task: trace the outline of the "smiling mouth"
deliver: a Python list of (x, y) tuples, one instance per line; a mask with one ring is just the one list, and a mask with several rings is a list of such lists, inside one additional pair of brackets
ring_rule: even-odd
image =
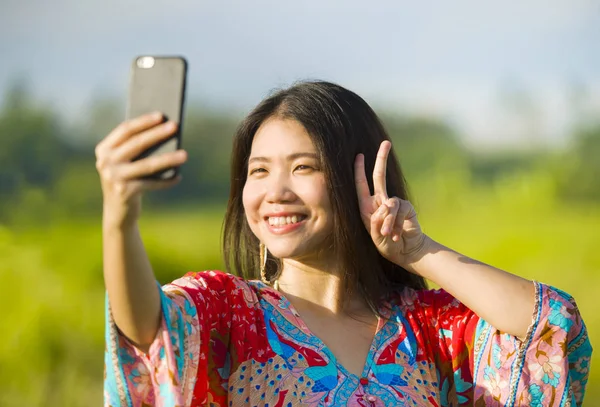
[(270, 226), (282, 226), (294, 224), (298, 223), (306, 219), (306, 215), (294, 215), (292, 216), (269, 217), (268, 217), (267, 221)]

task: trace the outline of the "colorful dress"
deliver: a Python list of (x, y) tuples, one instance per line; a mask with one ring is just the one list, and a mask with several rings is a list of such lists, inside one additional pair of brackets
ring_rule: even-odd
[(266, 407), (321, 406), (579, 406), (582, 402), (590, 366), (591, 346), (575, 302), (567, 293), (535, 282), (535, 309), (531, 326), (524, 340), (500, 333), (445, 291), (405, 289), (396, 300), (382, 308), (383, 316), (380, 320), (361, 377), (348, 372), (319, 338), (312, 334), (288, 300), (278, 292), (259, 281), (247, 281), (223, 272), (210, 271), (189, 274), (162, 288), (162, 324), (148, 353), (141, 352), (119, 333), (111, 318), (107, 300), (105, 372), (105, 406), (262, 406)]

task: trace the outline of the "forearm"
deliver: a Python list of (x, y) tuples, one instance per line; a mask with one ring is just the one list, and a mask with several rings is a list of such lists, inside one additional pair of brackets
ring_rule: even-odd
[(151, 265), (144, 248), (137, 225), (123, 226), (113, 225), (105, 221), (103, 227), (103, 248), (104, 276), (114, 321), (122, 333), (142, 349), (146, 349), (155, 337), (160, 321), (160, 297)]
[(485, 264), (462, 255), (428, 238), (428, 243), (424, 248), (423, 255), (411, 265), (412, 271), (434, 282), (447, 291), (472, 310), (480, 317), (502, 332), (508, 333), (520, 338), (524, 338), (531, 323), (534, 306), (534, 287), (533, 282)]

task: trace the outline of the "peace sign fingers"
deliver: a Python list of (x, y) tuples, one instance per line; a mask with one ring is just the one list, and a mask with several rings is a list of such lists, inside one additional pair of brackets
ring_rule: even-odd
[(363, 154), (358, 154), (355, 159), (354, 167), (355, 181), (356, 188), (358, 197), (360, 203), (371, 198), (371, 194), (366, 176), (365, 167), (365, 159)]
[(383, 201), (388, 199), (386, 183), (386, 179), (387, 161), (391, 148), (391, 142), (386, 140), (381, 143), (378, 151), (374, 167), (373, 175), (374, 191), (374, 196), (379, 196)]
[[(374, 195), (379, 197), (382, 202), (388, 198), (387, 194), (386, 179), (387, 161), (391, 147), (391, 143), (386, 140), (381, 143), (376, 159), (373, 173)], [(365, 159), (363, 154), (357, 154), (355, 161), (355, 181), (358, 198), (361, 201), (372, 197), (370, 191), (366, 176), (365, 165)]]
[(392, 145), (390, 141), (385, 140), (380, 145), (376, 158), (373, 171), (373, 183), (374, 187), (373, 196), (371, 194), (365, 170), (365, 159), (363, 154), (358, 154), (355, 160), (355, 180), (361, 218), (377, 249), (383, 257), (399, 265), (404, 267), (409, 260), (409, 255), (420, 250), (423, 246), (424, 236), (418, 223), (414, 208), (409, 202), (397, 197), (388, 198), (386, 182), (387, 162)]

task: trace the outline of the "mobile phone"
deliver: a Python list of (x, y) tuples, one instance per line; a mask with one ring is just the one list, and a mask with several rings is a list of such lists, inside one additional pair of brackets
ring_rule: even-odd
[[(126, 115), (128, 119), (157, 111), (162, 112), (164, 121), (170, 120), (178, 123), (178, 131), (170, 138), (148, 149), (133, 160), (174, 151), (181, 147), (181, 134), (185, 97), (186, 81), (188, 66), (186, 59), (180, 56), (137, 56), (132, 62)], [(178, 174), (179, 168), (170, 168), (151, 175), (145, 178), (158, 179), (171, 179)]]

